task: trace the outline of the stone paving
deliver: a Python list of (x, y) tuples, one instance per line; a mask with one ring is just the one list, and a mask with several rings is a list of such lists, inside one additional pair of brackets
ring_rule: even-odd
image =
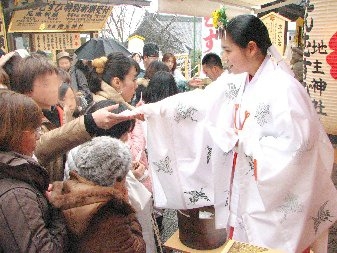
[(178, 228), (178, 226), (176, 210), (168, 209), (167, 208), (164, 212), (163, 225), (163, 229), (161, 234), (161, 238), (163, 243), (167, 241), (174, 233)]

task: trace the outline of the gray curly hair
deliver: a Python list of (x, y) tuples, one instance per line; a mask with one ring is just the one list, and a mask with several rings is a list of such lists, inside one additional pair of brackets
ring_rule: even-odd
[(94, 139), (81, 145), (79, 148), (75, 158), (75, 164), (78, 170), (78, 174), (95, 183), (102, 186), (112, 186), (117, 181), (121, 181), (127, 174), (131, 167), (131, 155), (129, 147), (120, 140), (106, 136), (92, 138)]

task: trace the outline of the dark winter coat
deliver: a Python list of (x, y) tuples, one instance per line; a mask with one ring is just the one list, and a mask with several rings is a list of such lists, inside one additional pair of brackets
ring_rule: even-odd
[(0, 252), (16, 253), (20, 252), (24, 253), (37, 252), (64, 252), (67, 235), (65, 221), (61, 212), (49, 205), (43, 193), (48, 189), (49, 179), (47, 172), (44, 168), (40, 166), (31, 158), (12, 152), (0, 152)]
[(70, 233), (70, 244), (72, 248), (71, 252), (92, 253), (146, 253), (146, 248), (141, 227), (136, 217), (135, 211), (125, 198), (120, 193), (118, 190), (111, 187), (105, 187), (96, 185), (80, 176), (73, 171), (69, 173), (71, 179), (64, 182), (54, 182), (53, 186), (54, 192), (51, 201), (55, 206), (60, 207), (67, 221), (68, 229)]

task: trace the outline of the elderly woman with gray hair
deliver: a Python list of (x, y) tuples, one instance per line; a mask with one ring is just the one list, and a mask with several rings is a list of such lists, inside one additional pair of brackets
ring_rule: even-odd
[(142, 229), (136, 217), (136, 211), (131, 205), (128, 200), (128, 194), (125, 182), (126, 176), (131, 167), (131, 156), (129, 148), (120, 140), (106, 136), (94, 137), (91, 141), (79, 146), (75, 160), (77, 171), (70, 171), (70, 179), (63, 182), (54, 182), (53, 189), (50, 199), (53, 204), (61, 209), (67, 221), (67, 225), (70, 232), (70, 238), (71, 252), (125, 252), (145, 253), (146, 249), (145, 242), (142, 235)]

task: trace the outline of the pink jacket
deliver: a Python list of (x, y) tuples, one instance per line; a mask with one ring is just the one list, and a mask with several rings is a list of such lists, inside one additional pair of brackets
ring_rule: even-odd
[[(148, 171), (148, 169), (149, 168), (148, 163), (147, 156), (145, 151), (146, 147), (146, 143), (145, 136), (143, 130), (142, 123), (140, 120), (136, 120), (135, 126), (133, 130), (129, 135), (128, 144), (129, 144), (133, 160), (134, 161), (138, 161), (144, 165)], [(141, 180), (140, 180), (147, 189), (152, 193), (152, 184), (150, 176), (150, 172), (149, 174), (147, 170), (147, 172), (146, 172), (148, 176)]]

